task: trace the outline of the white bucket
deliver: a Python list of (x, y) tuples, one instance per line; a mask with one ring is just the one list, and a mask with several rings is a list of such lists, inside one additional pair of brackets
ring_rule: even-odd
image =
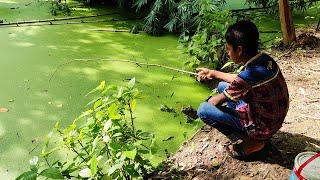
[(320, 151), (319, 153), (311, 152), (301, 152), (303, 153), (299, 153), (295, 158), (294, 164), (294, 168), (291, 174), (290, 179), (291, 180), (305, 180), (303, 179), (312, 180), (320, 180)]

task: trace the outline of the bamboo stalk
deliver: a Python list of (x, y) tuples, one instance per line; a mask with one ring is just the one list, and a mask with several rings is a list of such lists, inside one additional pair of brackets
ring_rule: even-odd
[(106, 59), (99, 58), (101, 59), (76, 59), (60, 64), (54, 71), (51, 75), (49, 81), (50, 82), (55, 74), (62, 66), (70, 64), (76, 62), (95, 62), (100, 61), (115, 62), (119, 62), (132, 63), (138, 65), (144, 65), (148, 67), (150, 66), (162, 68), (168, 69), (174, 71), (175, 71), (192, 75), (197, 75), (197, 73), (189, 71), (179, 69), (163, 65), (157, 64), (152, 64), (141, 62), (134, 61), (130, 60)]
[(4, 23), (0, 23), (0, 26), (17, 25), (22, 24), (29, 24), (40, 23), (49, 22), (62, 21), (67, 20), (82, 19), (94, 17), (99, 17), (104, 16), (118, 14), (116, 13), (105, 13), (107, 14), (102, 14), (86, 16), (79, 16), (63, 18), (56, 18), (50, 19), (36, 20), (22, 21), (12, 22)]

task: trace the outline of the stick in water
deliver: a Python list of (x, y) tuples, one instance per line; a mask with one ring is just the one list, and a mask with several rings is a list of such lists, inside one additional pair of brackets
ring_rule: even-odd
[(70, 61), (69, 61), (59, 65), (51, 75), (49, 81), (50, 82), (55, 74), (58, 70), (60, 68), (65, 65), (71, 64), (71, 63), (75, 62), (79, 62), (79, 61), (83, 62), (98, 61), (102, 61), (117, 62), (121, 62), (132, 63), (137, 65), (141, 65), (157, 67), (168, 69), (174, 71), (175, 71), (192, 75), (197, 75), (197, 73), (189, 71), (179, 69), (163, 65), (157, 64), (152, 64), (130, 60), (112, 59), (75, 59)]

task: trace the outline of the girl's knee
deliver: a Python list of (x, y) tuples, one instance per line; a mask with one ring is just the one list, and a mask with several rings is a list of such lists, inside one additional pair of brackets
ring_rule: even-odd
[(201, 103), (197, 111), (198, 117), (202, 119), (206, 119), (207, 117), (207, 113), (210, 107), (211, 106), (212, 106), (211, 104), (207, 102), (202, 102), (204, 103)]
[(217, 87), (218, 94), (219, 93), (221, 93), (228, 87), (229, 83), (223, 81), (219, 82), (219, 83)]

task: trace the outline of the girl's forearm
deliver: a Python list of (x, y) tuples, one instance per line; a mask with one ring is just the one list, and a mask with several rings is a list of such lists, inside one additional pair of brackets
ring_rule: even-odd
[(210, 70), (210, 77), (212, 78), (216, 78), (224, 81), (230, 83), (234, 81), (236, 79), (237, 75), (237, 74), (226, 73), (214, 70)]

